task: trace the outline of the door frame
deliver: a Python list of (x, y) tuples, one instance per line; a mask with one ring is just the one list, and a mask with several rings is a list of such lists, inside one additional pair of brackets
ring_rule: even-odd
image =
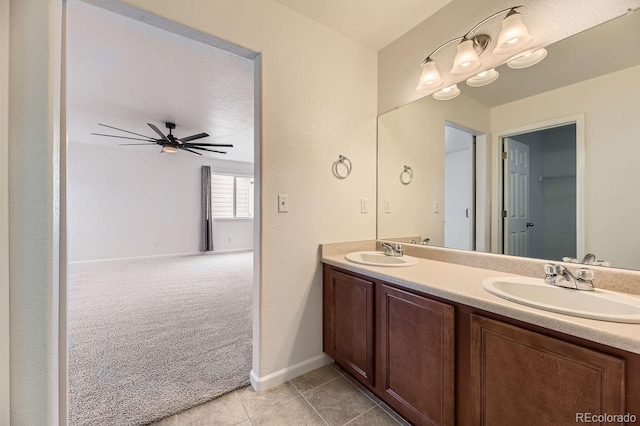
[(9, 65), (9, 0), (2, 0), (0, 4), (0, 26), (2, 33), (0, 37), (0, 349), (0, 399), (0, 424), (9, 424), (10, 420), (10, 339), (9, 266), (9, 185), (8, 170), (9, 166), (8, 149), (8, 123)]
[(527, 124), (516, 127), (493, 132), (492, 147), (492, 210), (491, 219), (492, 223), (491, 242), (492, 253), (503, 254), (503, 222), (502, 218), (503, 188), (502, 182), (503, 178), (502, 143), (503, 138), (525, 133), (572, 124), (576, 124), (576, 231), (577, 237), (576, 241), (577, 257), (585, 255), (585, 226), (584, 213), (585, 157), (585, 113), (579, 113)]

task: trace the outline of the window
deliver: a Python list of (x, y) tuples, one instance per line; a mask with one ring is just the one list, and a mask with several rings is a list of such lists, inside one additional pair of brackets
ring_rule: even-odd
[(254, 200), (254, 181), (253, 177), (212, 174), (212, 216), (218, 218), (252, 218), (254, 214), (254, 210), (253, 206)]

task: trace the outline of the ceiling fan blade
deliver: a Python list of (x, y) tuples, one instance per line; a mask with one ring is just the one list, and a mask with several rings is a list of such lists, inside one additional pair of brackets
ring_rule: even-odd
[(201, 156), (199, 155), (203, 155), (202, 154), (187, 148), (182, 146), (178, 146), (179, 148), (192, 153)]
[(127, 144), (119, 144), (119, 146), (127, 146), (140, 145), (155, 146), (158, 144), (156, 143), (131, 143)]
[[(205, 148), (199, 147), (195, 147), (191, 146), (190, 148), (195, 149), (202, 150), (210, 152), (225, 154), (226, 154), (226, 152), (218, 151)], [(185, 149), (184, 147), (183, 149)]]
[(139, 136), (145, 137), (151, 139), (151, 138), (145, 135), (140, 134), (129, 131), (111, 126), (99, 123), (98, 124), (98, 125), (121, 131)]
[(162, 139), (168, 142), (171, 142), (156, 126), (150, 123), (147, 123), (161, 138)]
[(202, 146), (221, 147), (233, 147), (233, 145), (231, 144), (224, 144), (204, 143), (187, 143), (184, 145), (189, 146)]
[(156, 143), (154, 139), (150, 138), (148, 139), (134, 138), (122, 136), (112, 135), (96, 133), (91, 133), (91, 135), (96, 135), (109, 137), (126, 139), (133, 140), (148, 141), (146, 142), (152, 143)]
[(177, 139), (183, 142), (187, 142), (189, 141), (207, 137), (210, 135), (206, 133), (200, 133), (198, 134), (197, 134), (189, 136), (183, 138), (179, 138)]

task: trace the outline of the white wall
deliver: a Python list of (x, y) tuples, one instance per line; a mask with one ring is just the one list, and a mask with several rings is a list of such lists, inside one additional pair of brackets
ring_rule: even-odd
[(59, 336), (58, 332), (60, 227), (60, 141), (61, 17), (61, 1), (57, 0), (10, 1), (9, 148), (10, 285), (11, 425), (56, 425), (58, 421), (58, 352)]
[[(515, 128), (523, 125), (584, 112), (586, 129), (586, 177), (584, 191), (586, 240), (585, 245), (586, 252), (594, 252), (599, 258), (612, 261), (615, 266), (638, 269), (637, 254), (640, 250), (640, 240), (633, 226), (640, 208), (640, 200), (635, 196), (636, 184), (640, 179), (640, 169), (636, 164), (640, 154), (640, 145), (636, 143), (640, 130), (640, 121), (637, 116), (637, 103), (640, 98), (640, 65), (610, 74), (494, 108), (491, 112), (492, 130)], [(582, 256), (586, 253), (577, 253)]]
[[(411, 103), (399, 109), (380, 116), (378, 122), (378, 238), (387, 238), (417, 236), (430, 239), (429, 245), (443, 246), (444, 242), (444, 176), (445, 122), (450, 122), (483, 133), (489, 133), (489, 108), (462, 94), (452, 100), (444, 102), (430, 98)], [(399, 177), (404, 165), (410, 165), (414, 172), (413, 182), (407, 186), (401, 183)], [(385, 213), (384, 204), (385, 199), (391, 200), (391, 213)], [(440, 213), (434, 213), (434, 202), (439, 203)]]
[[(173, 1), (131, 0), (131, 4), (150, 9), (162, 16), (261, 53), (262, 120), (261, 135), (262, 163), (255, 166), (260, 171), (262, 215), (259, 315), (260, 324), (255, 337), (260, 344), (253, 371), (258, 381), (273, 373), (276, 381), (285, 377), (281, 371), (299, 363), (298, 373), (322, 358), (321, 275), (318, 259), (318, 242), (375, 239), (375, 214), (360, 214), (360, 197), (375, 199), (376, 107), (377, 53), (269, 0), (192, 1), (188, 7)], [(10, 151), (11, 275), (12, 424), (57, 425), (58, 372), (58, 299), (57, 264), (59, 201), (57, 118), (59, 89), (60, 8), (62, 0), (14, 1), (11, 5), (11, 48)], [(353, 161), (354, 171), (348, 179), (338, 181), (331, 173), (331, 165), (342, 153)], [(288, 193), (292, 202), (289, 214), (277, 214), (277, 193)]]
[(10, 333), (9, 290), (9, 186), (8, 129), (9, 59), (9, 0), (1, 0), (0, 5), (0, 424), (9, 424), (10, 416), (10, 354), (9, 337)]
[[(259, 341), (259, 360), (254, 360), (254, 379), (261, 381), (299, 363), (312, 363), (322, 355), (322, 284), (318, 253), (318, 243), (375, 238), (375, 213), (360, 214), (360, 198), (375, 199), (376, 112), (377, 53), (270, 0), (247, 0), (191, 1), (188, 7), (170, 0), (126, 0), (129, 4), (260, 53), (262, 64), (262, 157), (260, 182), (262, 191), (260, 327), (256, 337)], [(342, 153), (353, 162), (353, 173), (346, 180), (338, 180), (331, 174), (331, 165)], [(277, 214), (277, 197), (279, 193), (289, 194), (290, 213)]]
[[(213, 172), (226, 172), (253, 175), (253, 165), (249, 163), (230, 162), (197, 156), (184, 152), (173, 154), (159, 154), (157, 149), (146, 147), (136, 147), (100, 146), (70, 142), (68, 150), (68, 200), (67, 209), (69, 226), (68, 241), (69, 261), (81, 261), (200, 252), (201, 230), (201, 165), (210, 165)], [(214, 250), (251, 249), (253, 245), (252, 231), (253, 220), (214, 222)]]

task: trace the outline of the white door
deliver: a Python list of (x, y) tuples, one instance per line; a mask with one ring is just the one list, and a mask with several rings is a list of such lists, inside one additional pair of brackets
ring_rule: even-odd
[(529, 257), (529, 228), (534, 225), (529, 222), (529, 188), (530, 182), (529, 147), (512, 139), (504, 138), (504, 151), (506, 155), (504, 162), (504, 209), (506, 213), (504, 220), (504, 254)]
[(444, 220), (444, 247), (469, 250), (475, 249), (474, 217), (475, 197), (474, 189), (475, 185), (474, 167), (475, 159), (473, 146), (474, 138), (473, 134), (446, 125), (445, 132), (445, 139)]

